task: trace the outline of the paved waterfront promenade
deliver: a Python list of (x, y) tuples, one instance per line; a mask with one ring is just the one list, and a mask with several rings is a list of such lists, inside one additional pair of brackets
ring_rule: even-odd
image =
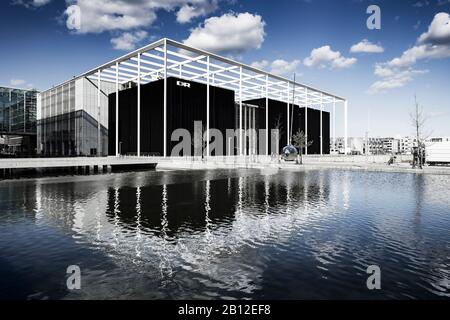
[(387, 164), (391, 156), (322, 156), (307, 156), (303, 158), (303, 165), (298, 165), (293, 162), (285, 162), (269, 157), (223, 157), (211, 158), (207, 160), (197, 159), (196, 160), (179, 158), (158, 159), (158, 169), (188, 169), (192, 170), (215, 169), (251, 168), (258, 169), (295, 170), (314, 170), (325, 169), (348, 170), (378, 172), (395, 172), (418, 173), (441, 174), (450, 175), (450, 167), (431, 167), (425, 166), (423, 170), (417, 169), (412, 169), (410, 163), (412, 156), (398, 156), (395, 164), (391, 165)]
[(386, 165), (391, 156), (303, 156), (303, 165), (298, 165), (293, 162), (285, 162), (276, 157), (258, 156), (248, 156), (246, 157), (212, 157), (207, 159), (187, 157), (183, 158), (137, 157), (108, 157), (60, 158), (41, 158), (19, 159), (0, 159), (0, 170), (17, 169), (31, 169), (88, 167), (91, 168), (131, 167), (150, 166), (155, 163), (159, 169), (178, 170), (227, 169), (246, 168), (263, 169), (296, 170), (337, 169), (382, 172), (406, 172), (415, 173), (450, 174), (450, 167), (426, 167), (422, 170), (412, 169), (408, 162), (412, 161), (411, 156), (398, 156), (394, 165)]

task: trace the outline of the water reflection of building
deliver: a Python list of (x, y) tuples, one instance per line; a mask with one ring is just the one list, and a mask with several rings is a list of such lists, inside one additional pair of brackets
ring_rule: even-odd
[[(204, 230), (206, 226), (205, 215), (206, 211), (204, 202), (206, 181), (195, 181), (188, 184), (155, 185), (140, 187), (140, 200), (139, 207), (142, 213), (140, 220), (142, 228), (153, 231), (160, 236), (163, 227), (161, 202), (163, 193), (168, 195), (168, 203), (164, 213), (167, 215), (167, 229), (170, 236), (175, 236), (178, 231), (185, 230), (190, 230), (195, 231)], [(227, 180), (217, 180), (210, 184), (210, 197), (215, 200), (210, 204), (209, 217), (213, 222), (227, 221), (233, 218), (235, 203), (234, 198), (236, 186), (235, 184), (231, 186), (231, 193), (227, 192), (229, 186)], [(114, 204), (118, 203), (117, 210), (121, 224), (126, 225), (132, 228), (136, 228), (136, 206), (138, 193), (136, 187), (125, 187), (117, 190), (112, 188), (108, 189), (108, 208), (114, 208)], [(108, 210), (107, 215), (110, 219), (114, 219), (114, 211)]]
[[(133, 178), (122, 179), (121, 175), (105, 181), (79, 180), (69, 181), (62, 184), (38, 184), (36, 191), (38, 220), (70, 229), (76, 239), (81, 239), (106, 252), (121, 265), (151, 268), (156, 268), (164, 279), (180, 273), (185, 267), (227, 290), (251, 293), (258, 289), (267, 263), (264, 256), (258, 249), (260, 244), (270, 242), (287, 244), (302, 229), (318, 221), (334, 211), (326, 206), (331, 191), (328, 186), (329, 172), (320, 177), (315, 173), (283, 172), (273, 175), (246, 174), (229, 177), (209, 172), (189, 172), (185, 173), (157, 172), (148, 180), (137, 175)], [(251, 261), (252, 268), (247, 267)]]

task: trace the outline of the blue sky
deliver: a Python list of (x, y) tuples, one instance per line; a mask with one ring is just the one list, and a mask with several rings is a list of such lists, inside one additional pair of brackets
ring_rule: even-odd
[[(372, 136), (412, 135), (409, 114), (413, 107), (415, 94), (429, 117), (427, 128), (436, 136), (450, 136), (450, 97), (449, 82), (450, 60), (450, 0), (377, 1), (351, 0), (280, 0), (276, 1), (188, 0), (7, 0), (0, 3), (0, 27), (2, 31), (2, 44), (0, 48), (0, 84), (45, 89), (123, 54), (131, 49), (164, 37), (196, 45), (284, 75), (291, 79), (296, 72), (298, 81), (347, 97), (349, 101), (349, 135), (363, 136), (368, 126), (368, 115), (370, 110), (370, 131)], [(381, 8), (381, 30), (368, 30), (366, 8), (374, 3)], [(70, 15), (66, 8), (77, 4), (81, 10), (81, 29), (70, 31), (66, 23)], [(344, 123), (340, 113), (337, 124)], [(359, 43), (358, 47), (351, 51), (352, 46)], [(216, 43), (211, 40), (222, 38)]]

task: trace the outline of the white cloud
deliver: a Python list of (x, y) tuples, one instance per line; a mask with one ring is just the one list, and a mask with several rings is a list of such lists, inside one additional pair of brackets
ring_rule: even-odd
[(450, 57), (450, 46), (426, 45), (418, 45), (420, 46), (415, 46), (407, 50), (399, 57), (395, 58), (388, 62), (388, 65), (392, 67), (407, 67), (415, 64), (418, 60), (427, 59), (436, 59)]
[(282, 59), (278, 59), (271, 62), (265, 60), (253, 62), (251, 66), (258, 69), (266, 70), (271, 73), (282, 76), (286, 76), (288, 77), (293, 75), (297, 70), (302, 61), (298, 60), (294, 60), (290, 62)]
[(422, 44), (441, 45), (450, 45), (450, 14), (442, 12), (437, 14), (436, 14), (426, 33), (423, 33), (419, 38), (418, 42)]
[(126, 50), (130, 51), (135, 49), (138, 44), (146, 38), (147, 38), (148, 34), (146, 31), (142, 31), (130, 32), (126, 32), (122, 33), (119, 37), (113, 38), (112, 37), (111, 42), (113, 45), (114, 49), (121, 50)]
[(424, 74), (428, 72), (428, 70), (415, 70), (411, 68), (404, 70), (386, 68), (381, 65), (376, 66), (375, 74), (382, 78), (371, 85), (367, 93), (374, 94), (384, 92), (393, 89), (404, 87), (408, 83), (412, 81), (416, 75)]
[(51, 0), (33, 0), (29, 1), (23, 0), (15, 0), (11, 3), (14, 5), (22, 5), (28, 8), (34, 8), (43, 6), (51, 2)]
[(199, 5), (186, 4), (181, 7), (177, 13), (177, 22), (182, 23), (187, 23), (192, 21), (192, 19), (202, 16), (205, 16), (218, 9), (218, 0), (213, 0), (210, 2), (206, 2), (198, 4)]
[(312, 50), (310, 56), (304, 59), (304, 64), (309, 67), (325, 68), (328, 66), (333, 69), (338, 69), (347, 68), (351, 66), (357, 62), (357, 58), (347, 58), (343, 57), (339, 51), (333, 51), (329, 45), (318, 48)]
[[(80, 8), (81, 16), (81, 24), (78, 33), (100, 33), (106, 31), (126, 31), (150, 26), (157, 20), (157, 10), (163, 10), (175, 13), (179, 22), (189, 22), (191, 19), (208, 14), (217, 8), (217, 0), (134, 0), (130, 1), (118, 0), (67, 0), (67, 8), (75, 4)], [(73, 10), (66, 10), (65, 13), (68, 22), (76, 19), (73, 15), (77, 12)]]
[(376, 64), (374, 74), (379, 77), (389, 77), (394, 76), (394, 70), (390, 68), (387, 66), (380, 64)]
[(256, 61), (251, 64), (252, 67), (262, 70), (266, 70), (267, 68), (270, 64), (270, 62), (266, 60), (261, 60), (263, 61)]
[(42, 6), (47, 4), (52, 0), (34, 0), (32, 1), (34, 6)]
[(235, 54), (239, 54), (251, 49), (259, 49), (264, 41), (265, 35), (265, 23), (260, 15), (255, 15), (248, 13), (228, 13), (218, 17), (212, 17), (205, 20), (204, 23), (191, 30), (191, 35), (183, 42), (187, 45), (216, 53)]
[(445, 13), (437, 13), (427, 31), (418, 38), (416, 45), (404, 51), (402, 55), (384, 63), (375, 64), (374, 74), (382, 79), (374, 83), (369, 89), (369, 93), (376, 93), (405, 86), (409, 82), (413, 80), (415, 76), (429, 72), (426, 70), (414, 70), (413, 67), (419, 60), (450, 58), (450, 16)]
[(26, 84), (26, 81), (21, 79), (11, 79), (10, 81), (10, 85), (15, 86), (22, 86)]
[(355, 44), (351, 47), (350, 52), (355, 53), (382, 53), (384, 52), (384, 48), (382, 46), (375, 44), (372, 43), (366, 39), (365, 39), (360, 42), (356, 44)]

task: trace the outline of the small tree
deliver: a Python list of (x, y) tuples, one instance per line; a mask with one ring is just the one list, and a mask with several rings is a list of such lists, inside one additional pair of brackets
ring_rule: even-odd
[(307, 141), (307, 137), (303, 131), (299, 130), (292, 138), (293, 145), (299, 150), (299, 154), (297, 158), (297, 164), (303, 164), (302, 158), (303, 150), (313, 144), (313, 141)]

